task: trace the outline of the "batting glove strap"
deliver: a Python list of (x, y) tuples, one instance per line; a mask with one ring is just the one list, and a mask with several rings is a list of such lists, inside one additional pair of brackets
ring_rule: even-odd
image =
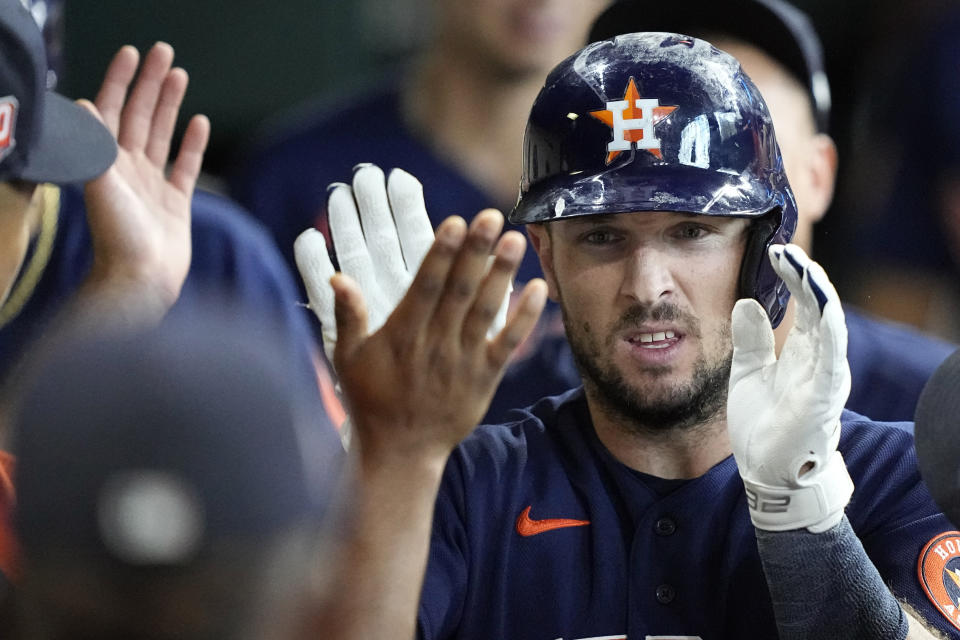
[(785, 531), (799, 529), (806, 529), (814, 533), (823, 532), (839, 523), (853, 491), (853, 484), (840, 453), (835, 451), (824, 468), (811, 470), (801, 478), (803, 484), (792, 487), (778, 486), (743, 478), (752, 522), (759, 529), (770, 531)]

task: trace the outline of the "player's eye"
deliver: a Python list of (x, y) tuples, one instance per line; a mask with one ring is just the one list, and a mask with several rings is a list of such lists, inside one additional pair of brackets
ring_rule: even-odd
[(622, 236), (609, 229), (595, 229), (586, 233), (581, 236), (582, 241), (587, 244), (597, 246), (610, 245), (622, 239)]
[(710, 234), (710, 230), (701, 224), (691, 223), (685, 223), (676, 227), (674, 231), (675, 237), (685, 240), (694, 240), (703, 238)]

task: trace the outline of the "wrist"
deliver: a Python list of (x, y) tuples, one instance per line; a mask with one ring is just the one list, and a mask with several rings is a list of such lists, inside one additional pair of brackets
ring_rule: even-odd
[(760, 480), (747, 473), (742, 475), (752, 522), (759, 529), (770, 531), (786, 531), (804, 528), (817, 534), (838, 524), (853, 492), (853, 484), (840, 453), (835, 450), (821, 468), (811, 470), (792, 483)]
[(766, 577), (781, 638), (787, 640), (795, 638), (846, 639), (901, 639), (906, 637), (908, 629), (907, 617), (868, 556), (846, 517), (842, 517), (838, 524), (820, 533), (801, 530), (774, 532), (758, 529), (756, 533), (759, 552)]

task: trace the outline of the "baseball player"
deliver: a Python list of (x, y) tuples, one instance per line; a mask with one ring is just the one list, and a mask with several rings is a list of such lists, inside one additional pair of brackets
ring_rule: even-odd
[[(482, 338), (499, 301), (489, 285), (520, 243), (507, 233), (497, 245), (494, 267), (484, 271), (500, 220), (494, 212), (479, 215), (465, 234), (462, 220), (446, 221), (406, 295), (376, 333), (367, 336), (364, 297), (399, 288), (422, 254), (371, 220), (371, 202), (389, 203), (399, 227), (412, 200), (395, 197), (398, 172), (372, 192), (358, 170), (353, 187), (335, 187), (329, 203), (368, 236), (354, 248), (343, 267), (360, 285), (338, 274), (327, 285), (308, 259), (324, 259), (322, 240), (308, 232), (298, 242), (301, 268), (321, 320), (336, 309), (338, 338), (333, 356), (350, 406), (363, 406), (366, 416), (356, 425), (363, 482), (351, 569), (344, 588), (370, 615), (358, 626), (368, 635), (433, 638), (655, 639), (752, 638), (926, 638), (960, 629), (954, 584), (959, 539), (919, 479), (909, 433), (842, 410), (850, 387), (843, 311), (825, 272), (790, 241), (798, 214), (765, 102), (736, 60), (704, 41), (680, 34), (657, 32), (626, 35), (589, 45), (554, 68), (533, 106), (525, 140), (521, 196), (509, 219), (526, 225), (543, 267), (550, 296), (559, 303), (584, 386), (537, 403), (510, 424), (480, 427), (447, 455), (475, 418), (504, 345), (513, 343), (544, 288), (539, 280), (529, 283), (504, 329), (488, 342)], [(772, 328), (781, 321), (790, 293), (798, 304), (794, 327), (777, 357)], [(371, 406), (402, 423), (369, 419)], [(927, 596), (926, 589), (942, 592), (944, 605)]]
[[(806, 16), (784, 0), (748, 0), (729, 3), (700, 2), (655, 4), (631, 0), (619, 0), (600, 15), (591, 29), (590, 41), (603, 40), (622, 33), (644, 30), (668, 31), (703, 37), (739, 60), (764, 97), (773, 117), (787, 174), (798, 204), (797, 230), (791, 241), (812, 254), (814, 225), (821, 220), (831, 202), (838, 161), (835, 144), (828, 134), (831, 107), (829, 85), (824, 70), (820, 40)], [(917, 400), (927, 378), (957, 346), (897, 324), (876, 319), (845, 303), (845, 313), (848, 330), (848, 360), (851, 370), (851, 391), (846, 408), (880, 421), (912, 421)], [(517, 406), (526, 406), (543, 396), (560, 393), (579, 384), (579, 376), (564, 333), (549, 332), (508, 370), (485, 419), (502, 422)], [(785, 319), (774, 331), (780, 348), (792, 324), (792, 304), (788, 304)]]

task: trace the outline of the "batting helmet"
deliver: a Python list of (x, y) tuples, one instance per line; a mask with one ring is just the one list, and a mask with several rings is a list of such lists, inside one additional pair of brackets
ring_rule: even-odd
[(509, 217), (512, 223), (543, 222), (576, 216), (644, 211), (662, 211), (755, 218), (741, 268), (740, 295), (757, 299), (764, 307), (775, 327), (782, 318), (789, 293), (765, 257), (769, 244), (789, 242), (797, 223), (796, 203), (786, 177), (769, 112), (760, 94), (735, 59), (699, 39), (671, 33), (634, 33), (591, 44), (561, 63), (550, 73), (531, 110), (526, 130), (520, 197)]

